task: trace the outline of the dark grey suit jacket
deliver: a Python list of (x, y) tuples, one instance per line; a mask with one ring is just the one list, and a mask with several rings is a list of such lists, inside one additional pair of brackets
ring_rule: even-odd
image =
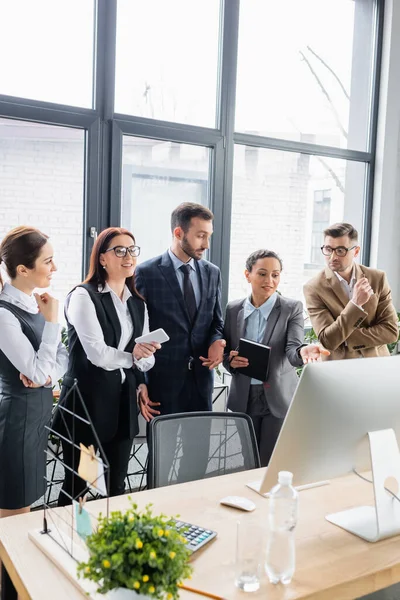
[[(268, 319), (265, 334), (262, 343), (271, 347), (268, 381), (263, 385), (269, 408), (272, 414), (279, 418), (284, 418), (299, 380), (294, 368), (303, 364), (297, 353), (298, 349), (304, 344), (304, 328), (303, 307), (301, 302), (280, 296), (279, 295)], [(224, 364), (225, 368), (233, 374), (228, 400), (228, 408), (233, 411), (246, 412), (251, 378), (231, 368), (228, 360), (229, 352), (238, 348), (240, 338), (244, 336), (245, 331), (244, 310), (245, 299), (231, 301), (227, 306), (224, 330), (224, 337), (227, 343)]]

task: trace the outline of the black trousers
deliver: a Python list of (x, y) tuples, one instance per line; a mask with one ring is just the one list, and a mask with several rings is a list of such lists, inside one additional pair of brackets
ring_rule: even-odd
[[(127, 401), (129, 403), (128, 388), (125, 382), (121, 387), (121, 393), (118, 430), (112, 439), (106, 442), (100, 441), (110, 467), (109, 472), (109, 479), (106, 475), (107, 492), (109, 496), (115, 496), (123, 494), (125, 490), (125, 480), (127, 473), (133, 440), (129, 438), (127, 415)], [(80, 477), (72, 472), (70, 468), (76, 473), (79, 465), (80, 451), (69, 443), (61, 440), (63, 452), (63, 461), (66, 466), (64, 481), (58, 499), (58, 506), (65, 506), (71, 504), (71, 496), (75, 499), (80, 497), (88, 484)], [(74, 441), (77, 445), (81, 442), (87, 446), (93, 444), (96, 448), (96, 442), (90, 429), (84, 431), (80, 427), (80, 432)]]
[(265, 396), (263, 384), (250, 386), (247, 410), (247, 414), (251, 417), (255, 431), (261, 462), (261, 466), (267, 466), (271, 457), (275, 445), (281, 429), (284, 419), (275, 417), (270, 411)]
[[(169, 436), (163, 440), (164, 447), (160, 462), (156, 467), (157, 471), (160, 475), (159, 480), (159, 486), (202, 479), (206, 473), (209, 455), (210, 439), (210, 424), (206, 427), (202, 424), (202, 433), (200, 437), (196, 430), (197, 424), (187, 422), (182, 424), (170, 422), (168, 426)], [(204, 405), (204, 401), (199, 398), (198, 388), (194, 372), (188, 370), (183, 387), (180, 393), (178, 403), (180, 408), (179, 412), (191, 413), (199, 410), (199, 406)]]

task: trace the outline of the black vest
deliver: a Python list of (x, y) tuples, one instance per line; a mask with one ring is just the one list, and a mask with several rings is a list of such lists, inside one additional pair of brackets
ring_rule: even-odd
[[(40, 345), (45, 323), (44, 317), (40, 313), (32, 314), (25, 310), (6, 301), (0, 300), (0, 307), (5, 308), (11, 312), (18, 320), (21, 326), (23, 332), (33, 347), (34, 351), (37, 352)], [(28, 394), (33, 393), (36, 388), (25, 388), (19, 377), (20, 373), (4, 354), (0, 350), (0, 393), (4, 395), (7, 394), (14, 397), (22, 393), (24, 397)]]
[[(120, 369), (109, 371), (95, 366), (88, 360), (74, 327), (68, 322), (69, 358), (68, 370), (64, 378), (60, 398), (60, 404), (72, 410), (74, 405), (72, 395), (65, 397), (76, 378), (79, 388), (93, 425), (100, 441), (105, 442), (110, 440), (117, 434), (120, 414), (122, 385)], [(97, 318), (102, 329), (106, 345), (117, 348), (121, 335), (120, 323), (113, 302), (110, 292), (100, 293), (93, 284), (83, 284), (79, 286), (87, 290), (95, 307)], [(128, 435), (130, 439), (134, 438), (138, 431), (137, 386), (144, 381), (144, 374), (135, 368), (124, 369), (126, 377), (125, 383), (129, 397), (124, 412), (127, 416), (128, 424)], [(142, 334), (144, 319), (144, 301), (137, 296), (133, 295), (127, 301), (128, 308), (132, 318), (133, 326), (133, 334), (125, 349), (126, 352), (132, 352), (135, 344), (134, 338)], [(74, 425), (77, 434), (80, 427), (79, 435), (81, 439), (75, 441), (90, 442), (90, 437), (85, 432), (88, 428), (75, 419)], [(60, 415), (58, 410), (53, 427), (64, 435)], [(75, 412), (84, 416), (80, 402), (76, 399)], [(64, 413), (68, 427), (72, 427), (72, 419)]]

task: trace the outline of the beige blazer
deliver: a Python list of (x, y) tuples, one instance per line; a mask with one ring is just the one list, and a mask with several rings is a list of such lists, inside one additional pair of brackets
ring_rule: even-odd
[(314, 330), (321, 344), (331, 352), (329, 359), (336, 359), (385, 356), (389, 354), (386, 344), (395, 342), (398, 338), (398, 321), (396, 311), (392, 303), (391, 292), (386, 276), (384, 272), (361, 265), (355, 264), (356, 279), (367, 278), (374, 292), (362, 310), (349, 300), (336, 275), (328, 267), (304, 285), (304, 293), (306, 304)]

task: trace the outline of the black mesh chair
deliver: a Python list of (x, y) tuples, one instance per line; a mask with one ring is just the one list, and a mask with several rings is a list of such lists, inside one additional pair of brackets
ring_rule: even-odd
[(149, 489), (237, 472), (260, 467), (260, 462), (253, 424), (249, 416), (242, 413), (194, 412), (160, 416), (152, 419), (149, 428), (148, 447), (149, 445), (148, 485)]

